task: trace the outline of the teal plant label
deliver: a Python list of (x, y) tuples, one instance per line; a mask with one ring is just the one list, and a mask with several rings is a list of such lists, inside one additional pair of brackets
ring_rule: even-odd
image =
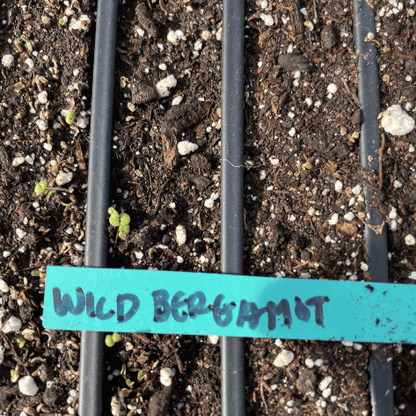
[(314, 340), (326, 340), (386, 343), (416, 343), (416, 285), (316, 280), (310, 280), (180, 272), (90, 268), (75, 268), (48, 266), (45, 294), (43, 323), (45, 328), (64, 330), (80, 330), (110, 332), (132, 332), (250, 337), (263, 337)]

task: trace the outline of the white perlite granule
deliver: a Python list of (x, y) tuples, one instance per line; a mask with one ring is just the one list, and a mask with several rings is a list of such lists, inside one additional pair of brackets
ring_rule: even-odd
[(184, 244), (185, 244), (187, 236), (186, 230), (184, 226), (182, 225), (178, 225), (176, 228), (175, 232), (177, 244), (180, 246)]
[(168, 387), (172, 385), (172, 378), (175, 374), (175, 372), (173, 369), (169, 368), (162, 368), (160, 372), (160, 380), (161, 384)]
[(208, 341), (210, 344), (214, 344), (214, 345), (218, 343), (219, 341), (219, 336), (217, 335), (208, 335)]
[(42, 104), (46, 104), (48, 100), (48, 95), (47, 91), (42, 91), (42, 92), (38, 94), (38, 101)]
[(14, 316), (11, 316), (4, 324), (1, 328), (1, 330), (2, 332), (8, 334), (6, 333), (18, 332), (20, 329), (22, 325), (22, 321), (18, 318)]
[(47, 121), (40, 119), (39, 118), (36, 122), (36, 124), (41, 131), (46, 131), (48, 129), (48, 125)]
[(173, 75), (169, 75), (165, 78), (164, 78), (157, 83), (155, 87), (159, 96), (159, 97), (164, 98), (162, 97), (167, 97), (171, 94), (170, 93), (169, 89), (176, 87), (177, 83), (176, 79)]
[(25, 231), (19, 228), (16, 228), (16, 234), (19, 239), (23, 239), (27, 234)]
[(14, 59), (13, 55), (7, 53), (2, 56), (2, 65), (8, 68), (11, 68), (14, 64)]
[(330, 84), (329, 84), (327, 88), (328, 92), (332, 94), (336, 93), (337, 89), (337, 85), (333, 83), (332, 83)]
[(332, 383), (333, 379), (331, 376), (327, 376), (320, 382), (319, 387), (321, 391), (322, 391), (326, 390), (331, 383)]
[(343, 184), (342, 181), (338, 180), (335, 183), (335, 190), (336, 192), (340, 192), (343, 188)]
[(414, 119), (407, 114), (401, 107), (400, 105), (393, 105), (386, 110), (382, 115), (381, 126), (386, 132), (396, 136), (400, 136), (405, 135), (411, 132), (415, 127), (415, 123)]
[(21, 393), (28, 396), (32, 396), (36, 395), (39, 389), (36, 384), (33, 378), (34, 377), (32, 377), (28, 375), (21, 378), (18, 382), (19, 389)]
[(183, 96), (181, 95), (177, 96), (172, 100), (172, 106), (174, 106), (178, 105), (182, 102), (183, 98)]
[(313, 368), (314, 366), (314, 361), (311, 359), (309, 358), (305, 360), (305, 365), (309, 368)]
[(125, 415), (125, 412), (122, 410), (121, 403), (117, 396), (113, 396), (111, 400), (110, 406), (112, 415), (115, 416), (120, 416)]
[(406, 234), (405, 240), (405, 244), (408, 246), (414, 246), (416, 243), (415, 237), (413, 235), (409, 234), (407, 236)]
[(274, 20), (272, 15), (267, 15), (262, 13), (261, 15), (260, 13), (260, 17), (263, 21), (266, 26), (272, 26), (274, 24)]
[(168, 32), (167, 39), (170, 43), (176, 44), (185, 37), (183, 31), (179, 30), (174, 31), (172, 30)]
[(196, 151), (198, 149), (198, 145), (190, 142), (188, 141), (182, 141), (177, 144), (178, 152), (178, 153), (183, 156), (187, 155), (192, 152)]
[(412, 271), (409, 276), (409, 279), (414, 280), (416, 280), (416, 271)]
[(4, 293), (8, 293), (9, 291), (9, 287), (7, 283), (2, 279), (0, 279), (0, 291)]
[(339, 215), (336, 213), (334, 213), (331, 217), (328, 222), (329, 225), (336, 225), (338, 223), (339, 219)]
[(73, 173), (71, 172), (62, 172), (61, 170), (57, 176), (55, 181), (58, 186), (61, 186), (70, 182), (73, 178)]
[(357, 185), (353, 188), (352, 189), (353, 194), (358, 196), (361, 193), (362, 189), (361, 185)]
[(355, 217), (354, 213), (350, 212), (346, 214), (345, 213), (344, 217), (346, 220), (351, 221), (355, 218)]
[(274, 366), (279, 367), (285, 367), (291, 363), (294, 359), (294, 353), (291, 351), (285, 349), (280, 352), (276, 358), (273, 363)]

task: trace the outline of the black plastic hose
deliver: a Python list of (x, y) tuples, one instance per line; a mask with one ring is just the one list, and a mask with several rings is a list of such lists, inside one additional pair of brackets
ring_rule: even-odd
[[(88, 174), (88, 186), (87, 205), (85, 258), (84, 263), (86, 267), (106, 267), (107, 255), (107, 231), (108, 227), (107, 212), (109, 206), (110, 164), (113, 100), (117, 12), (118, 0), (98, 0), (93, 77), (92, 104)], [(83, 331), (81, 337), (79, 411), (79, 416), (98, 416), (102, 415), (103, 401), (102, 389), (104, 333)]]
[[(373, 9), (364, 1), (354, 0), (354, 32), (356, 48), (359, 55), (358, 67), (359, 77), (359, 96), (362, 107), (362, 124), (360, 142), (360, 152), (361, 164), (367, 171), (378, 170), (379, 162), (380, 135), (377, 117), (380, 111), (379, 83), (376, 45), (370, 41), (372, 36), (376, 35)], [(382, 345), (377, 350), (373, 351), (370, 366), (370, 388), (373, 416), (390, 416), (394, 415), (392, 368), (386, 357), (386, 350)], [(385, 226), (381, 234), (375, 233), (371, 228), (366, 226), (365, 231), (366, 250), (369, 258), (369, 273), (379, 282), (388, 283), (388, 261), (387, 240)], [(370, 198), (370, 191), (366, 188), (365, 193), (367, 203), (367, 209), (370, 215), (368, 223), (373, 226), (379, 226), (384, 222), (376, 211), (368, 206)]]
[[(228, 274), (243, 274), (243, 190), (244, 172), (243, 163), (244, 134), (243, 111), (244, 81), (244, 0), (224, 0), (223, 7), (222, 85), (222, 128), (221, 197), (221, 272)], [(243, 338), (221, 337), (222, 408), (222, 416), (245, 416), (244, 358)]]

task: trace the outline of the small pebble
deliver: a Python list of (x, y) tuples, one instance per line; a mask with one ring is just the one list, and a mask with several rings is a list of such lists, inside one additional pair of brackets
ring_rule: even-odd
[(20, 392), (25, 395), (30, 396), (35, 396), (37, 393), (39, 389), (36, 384), (33, 378), (29, 375), (28, 375), (19, 379), (18, 384)]
[(394, 105), (390, 107), (383, 113), (381, 121), (381, 126), (386, 132), (396, 136), (402, 136), (407, 134), (411, 132), (415, 127), (415, 123), (414, 119), (407, 114), (401, 107), (400, 105)]
[(273, 365), (277, 367), (285, 367), (291, 363), (294, 359), (294, 353), (291, 351), (284, 349), (278, 354), (278, 355), (275, 360), (274, 359)]

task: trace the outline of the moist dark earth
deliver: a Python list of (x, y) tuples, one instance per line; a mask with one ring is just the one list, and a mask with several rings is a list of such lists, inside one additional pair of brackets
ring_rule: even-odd
[[(364, 227), (367, 214), (362, 190), (366, 180), (371, 183), (375, 206), (387, 226), (390, 282), (413, 284), (415, 277), (415, 246), (407, 244), (416, 233), (415, 130), (400, 138), (382, 131), (381, 171), (369, 178), (360, 168), (359, 145), (361, 122), (356, 51), (353, 36), (352, 1), (246, 1), (245, 6), (245, 103), (244, 274), (256, 276), (373, 281), (365, 252)], [(83, 266), (89, 146), (89, 131), (96, 2), (88, 0), (70, 1), (1, 0), (0, 5), (0, 141), (0, 320), (0, 409), (4, 415), (77, 414), (80, 333), (45, 330), (41, 324), (46, 265)], [(222, 4), (214, 1), (126, 1), (119, 2), (111, 170), (111, 206), (131, 216), (130, 232), (121, 240), (115, 227), (107, 226), (110, 237), (108, 267), (220, 273), (221, 85)], [(369, 359), (373, 344), (264, 339), (245, 339), (247, 415), (370, 415)], [(219, 415), (221, 407), (220, 344), (206, 337), (173, 335), (121, 334), (121, 340), (105, 350), (105, 414)], [(381, 110), (399, 103), (412, 118), (415, 109), (416, 45), (414, 0), (371, 1), (376, 15), (375, 43), (378, 51)], [(395, 415), (415, 415), (415, 353), (412, 345), (392, 345), (387, 358), (393, 363)], [(279, 369), (272, 363), (282, 350), (293, 352), (293, 362)], [(22, 393), (18, 380), (30, 375), (36, 385), (32, 396)], [(174, 370), (173, 385), (165, 388), (160, 381), (160, 372), (167, 368)], [(184, 243), (177, 235), (177, 226), (183, 226), (187, 237)], [(42, 180), (47, 182), (45, 193), (34, 192)]]

